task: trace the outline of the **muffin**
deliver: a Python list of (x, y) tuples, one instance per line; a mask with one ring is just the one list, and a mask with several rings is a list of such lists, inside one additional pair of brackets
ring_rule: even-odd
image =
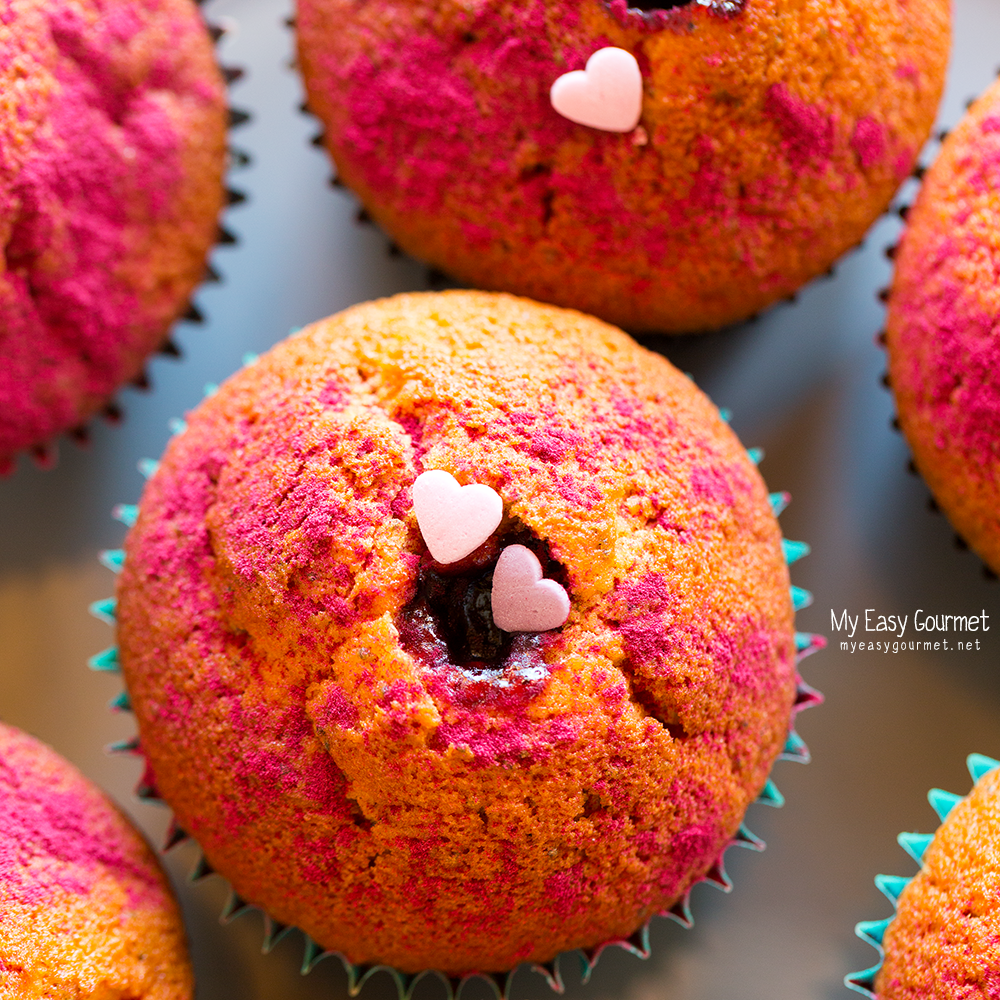
[(0, 146), (5, 151), (0, 178), (0, 223), (7, 261), (0, 278), (0, 471), (8, 470), (20, 449), (35, 449), (43, 458), (54, 434), (84, 425), (121, 385), (141, 374), (144, 359), (165, 340), (169, 325), (188, 309), (190, 294), (205, 272), (207, 253), (217, 236), (223, 189), (227, 115), (225, 89), (205, 24), (192, 0), (117, 0), (111, 5), (95, 0), (13, 0), (0, 20)]
[(993, 571), (1000, 571), (1000, 386), (995, 375), (1000, 368), (1000, 289), (996, 276), (1000, 268), (1000, 81), (984, 94), (946, 141), (907, 217), (907, 226), (896, 252), (896, 269), (890, 292), (885, 340), (889, 359), (889, 378), (898, 411), (898, 419), (918, 469), (953, 526)]
[(875, 882), (894, 904), (897, 913), (891, 919), (858, 924), (857, 933), (885, 954), (881, 964), (845, 979), (846, 984), (861, 993), (883, 1000), (921, 997), (930, 1000), (986, 1000), (1000, 994), (1000, 910), (997, 889), (1000, 882), (1000, 762), (974, 753), (967, 761), (976, 786), (966, 798), (935, 789), (929, 793), (930, 802), (943, 823), (935, 835), (901, 834), (898, 841), (922, 867), (913, 879), (878, 875)]
[(0, 724), (0, 996), (20, 998), (67, 997), (141, 997), (145, 1000), (192, 1000), (193, 981), (180, 915), (165, 876), (148, 846), (127, 820), (95, 786), (48, 747), (14, 728)]
[[(305, 329), (240, 371), (193, 411), (152, 474), (127, 539), (116, 606), (119, 648), (96, 665), (121, 663), (152, 787), (239, 897), (309, 935), (311, 951), (339, 952), (350, 963), (458, 975), (499, 972), (579, 947), (593, 959), (605, 943), (626, 941), (654, 914), (670, 911), (687, 921), (687, 890), (705, 876), (725, 885), (721, 854), (731, 843), (758, 844), (740, 824), (749, 802), (778, 798), (767, 776), (778, 754), (803, 755), (791, 716), (814, 695), (797, 684), (793, 605), (779, 529), (757, 469), (713, 405), (673, 366), (596, 319), (502, 294), (454, 292), (404, 295), (355, 307)], [(425, 545), (415, 486), (430, 470), (499, 494), (499, 523), (472, 552), (436, 562)], [(493, 574), (515, 546), (529, 550), (545, 579), (569, 596), (568, 621), (544, 631), (502, 631), (491, 618)]]
[[(622, 0), (483, 0), (476, 2), (297, 0), (298, 53), (311, 111), (319, 117), (339, 176), (402, 249), (471, 286), (498, 289), (584, 310), (632, 330), (697, 331), (743, 320), (795, 291), (859, 241), (911, 169), (932, 126), (944, 79), (950, 38), (949, 0), (828, 0), (720, 0), (629, 6)], [(642, 109), (638, 127), (623, 133), (576, 123), (554, 109), (551, 87), (586, 66), (593, 54), (618, 50), (634, 57), (631, 85), (627, 69), (608, 83), (634, 88)], [(616, 128), (631, 128), (631, 111), (608, 98), (612, 111), (626, 113)]]

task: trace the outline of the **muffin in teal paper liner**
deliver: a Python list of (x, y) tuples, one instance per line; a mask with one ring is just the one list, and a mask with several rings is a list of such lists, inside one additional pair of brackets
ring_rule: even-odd
[(42, 1000), (46, 998), (142, 998), (146, 1000), (193, 1000), (194, 986), (181, 917), (165, 875), (142, 837), (102, 792), (50, 748), (13, 727), (0, 723), (0, 996), (14, 1000)]
[(879, 951), (880, 961), (871, 968), (845, 977), (846, 986), (876, 1000), (994, 1000), (1000, 993), (1000, 761), (972, 753), (967, 763), (975, 785), (966, 797), (933, 788), (927, 797), (942, 823), (935, 834), (900, 833), (899, 843), (921, 867), (916, 877), (876, 876), (875, 883), (895, 907), (894, 917), (857, 924), (856, 933)]
[(96, 668), (122, 668), (140, 735), (128, 745), (147, 760), (140, 794), (165, 800), (212, 868), (233, 884), (231, 915), (250, 903), (268, 914), (268, 944), (293, 924), (307, 935), (304, 969), (333, 952), (345, 959), (354, 989), (372, 967), (391, 967), (404, 994), (426, 969), (453, 980), (486, 973), (505, 994), (512, 969), (529, 962), (561, 986), (554, 959), (561, 951), (580, 949), (586, 974), (610, 942), (646, 955), (648, 920), (661, 913), (690, 924), (690, 887), (704, 879), (728, 889), (722, 855), (730, 845), (763, 846), (742, 824), (750, 801), (781, 802), (768, 774), (777, 757), (808, 758), (791, 720), (819, 696), (799, 680), (795, 663), (822, 640), (793, 633), (793, 613), (810, 595), (789, 585), (787, 563), (806, 552), (804, 544), (783, 541), (775, 519), (788, 496), (767, 493), (754, 462), (710, 402), (686, 377), (612, 327), (580, 314), (494, 293), (452, 292), (403, 296), (355, 307), (292, 337), (227, 381), (191, 413), (151, 475), (140, 505), (117, 512), (132, 527), (124, 551), (105, 558), (120, 574), (117, 599), (94, 610), (117, 621), (119, 646), (94, 659)]

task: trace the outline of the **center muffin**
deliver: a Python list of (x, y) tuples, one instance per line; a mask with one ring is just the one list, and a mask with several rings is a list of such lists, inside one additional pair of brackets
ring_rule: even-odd
[[(149, 482), (128, 540), (118, 593), (119, 646), (151, 781), (238, 895), (355, 963), (444, 972), (497, 971), (630, 935), (652, 915), (667, 911), (718, 862), (788, 738), (796, 681), (791, 598), (779, 531), (762, 481), (738, 439), (688, 378), (611, 326), (574, 312), (494, 293), (409, 294), (356, 307), (304, 329), (246, 368), (195, 410)], [(494, 488), (503, 500), (503, 518), (493, 535), (469, 556), (445, 566), (431, 559), (413, 512), (412, 485), (428, 469)], [(570, 597), (569, 619), (549, 632), (508, 633), (496, 628), (490, 613), (491, 576), (501, 548), (523, 544)]]

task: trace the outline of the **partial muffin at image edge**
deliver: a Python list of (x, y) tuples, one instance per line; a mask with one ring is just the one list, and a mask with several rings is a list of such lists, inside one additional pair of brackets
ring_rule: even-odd
[[(931, 130), (942, 90), (950, 42), (949, 0), (829, 0), (707, 0), (639, 10), (620, 0), (447, 2), (298, 0), (295, 24), (308, 107), (320, 120), (338, 175), (402, 249), (468, 286), (497, 289), (584, 310), (633, 331), (691, 332), (742, 321), (794, 293), (859, 242), (911, 170)], [(556, 111), (550, 89), (569, 75), (582, 73), (593, 56), (614, 50), (624, 54), (624, 78), (590, 80), (595, 94), (634, 89), (640, 114), (620, 132), (577, 122)]]
[(935, 834), (901, 833), (897, 841), (921, 867), (913, 877), (878, 875), (874, 883), (892, 903), (895, 912), (892, 917), (858, 923), (855, 933), (878, 950), (880, 961), (871, 968), (845, 976), (845, 985), (873, 1000), (901, 1000), (918, 997), (928, 1000), (992, 1000), (1000, 989), (1000, 896), (1000, 761), (975, 753), (966, 760), (975, 786), (967, 797), (932, 788), (927, 797), (942, 823)]
[(180, 914), (164, 874), (148, 845), (107, 797), (50, 748), (13, 727), (0, 723), (0, 942), (0, 994), (12, 997), (142, 997), (146, 1000), (193, 1000), (193, 981)]
[[(406, 295), (358, 306), (308, 327), (247, 366), (190, 414), (149, 480), (122, 555), (116, 608), (119, 648), (94, 665), (122, 666), (146, 764), (145, 789), (163, 800), (238, 896), (352, 963), (459, 975), (500, 972), (577, 948), (595, 956), (607, 942), (629, 940), (655, 913), (685, 914), (690, 885), (707, 877), (725, 883), (720, 856), (732, 842), (754, 843), (740, 821), (750, 801), (777, 797), (767, 777), (777, 756), (805, 756), (791, 718), (816, 695), (798, 681), (786, 556), (769, 497), (751, 459), (709, 401), (667, 362), (596, 319), (504, 295), (458, 292)], [(430, 557), (413, 511), (416, 476), (433, 469), (494, 489), (502, 499), (502, 520), (472, 554), (446, 566)], [(483, 608), (500, 554), (523, 545), (570, 598), (567, 623), (545, 632), (502, 633)]]
[(51, 461), (53, 439), (68, 429), (83, 435), (89, 419), (107, 405), (116, 389), (142, 374), (145, 359), (166, 341), (170, 325), (188, 310), (191, 293), (205, 274), (207, 253), (219, 235), (218, 218), (226, 197), (222, 179), (226, 158), (227, 99), (207, 25), (192, 0), (122, 0), (108, 7), (93, 0), (16, 0), (0, 24), (0, 89), (6, 97), (0, 110), (0, 142), (5, 162), (0, 175), (0, 229), (4, 230), (5, 268), (0, 280), (0, 472), (9, 471), (18, 453), (30, 450), (42, 463)]
[(940, 155), (928, 171), (895, 254), (896, 269), (889, 295), (885, 340), (889, 361), (889, 379), (897, 407), (899, 424), (912, 451), (915, 464), (957, 532), (994, 572), (1000, 572), (1000, 341), (1000, 111), (1000, 83), (995, 83), (976, 103), (944, 143)]

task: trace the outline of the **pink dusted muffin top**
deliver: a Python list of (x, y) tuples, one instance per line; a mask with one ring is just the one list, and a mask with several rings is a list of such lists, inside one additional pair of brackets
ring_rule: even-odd
[[(859, 241), (908, 172), (930, 131), (944, 79), (950, 37), (948, 0), (701, 0), (643, 12), (619, 0), (371, 0), (297, 0), (296, 27), (310, 109), (320, 117), (339, 175), (403, 249), (476, 287), (496, 288), (584, 310), (631, 329), (697, 330), (741, 320), (793, 292)], [(549, 97), (552, 84), (606, 46), (633, 54), (643, 78), (640, 127), (624, 135), (576, 124), (556, 112)]]
[(164, 876), (148, 846), (130, 824), (96, 787), (47, 747), (18, 730), (0, 723), (0, 995), (21, 998), (92, 995), (96, 985), (119, 988), (122, 995), (181, 1000), (191, 996), (191, 979), (179, 915)]
[[(149, 769), (147, 778), (239, 895), (358, 963), (387, 963), (404, 970), (496, 971), (632, 935), (652, 914), (681, 906), (688, 890), (718, 862), (788, 737), (796, 681), (789, 583), (777, 527), (762, 481), (734, 434), (691, 381), (615, 329), (587, 316), (500, 294), (405, 295), (359, 306), (305, 329), (235, 376), (193, 412), (146, 488), (119, 583), (117, 613), (122, 664)], [(414, 517), (412, 487), (419, 473), (437, 469), (497, 491), (504, 515), (494, 534), (468, 557), (448, 566), (431, 560)], [(560, 629), (512, 634), (499, 631), (488, 614), (492, 576), (502, 546), (528, 546), (571, 599), (569, 618)]]
[(993, 1000), (1000, 995), (1000, 770), (993, 769), (980, 778), (970, 794), (955, 805), (925, 851), (920, 871), (900, 894), (896, 913), (884, 936), (885, 959), (873, 986), (877, 1000)]
[(896, 257), (896, 272), (890, 295), (887, 334), (891, 381), (903, 430), (913, 450), (917, 466), (958, 531), (994, 569), (1000, 569), (1000, 282), (1000, 83), (996, 83), (986, 92), (947, 140), (908, 217), (908, 224)]
[(44, 902), (52, 903), (64, 893), (87, 895), (106, 872), (121, 878), (130, 907), (146, 902), (162, 903), (165, 898), (160, 872), (149, 863), (149, 851), (128, 824), (108, 803), (103, 795), (55, 754), (28, 736), (0, 723), (0, 899), (31, 905)]
[(6, 261), (0, 280), (0, 467), (22, 448), (44, 445), (58, 432), (84, 423), (120, 385), (140, 372), (144, 358), (162, 341), (171, 322), (185, 309), (214, 239), (223, 196), (221, 179), (225, 152), (225, 92), (205, 26), (192, 0), (10, 0), (0, 14), (0, 224)]

